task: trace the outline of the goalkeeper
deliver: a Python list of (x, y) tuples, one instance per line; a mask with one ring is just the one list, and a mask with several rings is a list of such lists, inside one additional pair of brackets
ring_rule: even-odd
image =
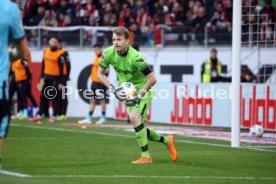
[[(148, 144), (148, 140), (162, 143), (166, 145), (168, 150), (170, 153), (172, 160), (176, 161), (178, 157), (174, 144), (174, 136), (168, 136), (166, 137), (162, 136), (153, 129), (145, 127), (144, 123), (146, 120), (148, 108), (154, 95), (153, 85), (156, 83), (156, 79), (152, 71), (143, 58), (140, 53), (129, 45), (129, 31), (124, 27), (117, 27), (113, 29), (113, 46), (108, 47), (104, 52), (100, 59), (100, 65), (98, 73), (98, 76), (102, 83), (109, 88), (109, 92), (114, 93), (117, 98), (128, 106), (128, 110), (129, 118), (135, 130), (137, 140), (142, 152), (141, 158), (132, 162), (132, 164), (152, 164), (152, 159), (149, 152)], [(133, 83), (139, 91), (139, 93), (135, 99), (126, 101), (126, 96), (121, 87), (115, 88), (109, 81), (105, 75), (105, 71), (110, 65), (112, 65), (119, 79), (119, 83), (128, 82)]]

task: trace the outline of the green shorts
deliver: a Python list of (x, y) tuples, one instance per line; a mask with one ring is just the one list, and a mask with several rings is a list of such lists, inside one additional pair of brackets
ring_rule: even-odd
[(130, 112), (134, 109), (138, 111), (139, 113), (140, 111), (141, 117), (141, 122), (143, 123), (147, 121), (147, 115), (149, 106), (154, 96), (154, 90), (152, 87), (146, 94), (144, 97), (144, 98), (141, 99), (139, 103), (138, 103), (133, 106), (131, 106), (127, 108), (128, 114), (130, 114)]

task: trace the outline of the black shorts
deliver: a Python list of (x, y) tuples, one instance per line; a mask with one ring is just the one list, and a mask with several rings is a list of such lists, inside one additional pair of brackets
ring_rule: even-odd
[(1, 98), (0, 103), (0, 138), (5, 138), (7, 135), (9, 126), (10, 118), (10, 101), (8, 100), (2, 100)]
[(105, 85), (101, 83), (95, 82), (94, 81), (91, 85), (92, 94), (94, 95), (91, 97), (97, 100), (107, 99), (108, 95), (107, 93), (107, 89)]

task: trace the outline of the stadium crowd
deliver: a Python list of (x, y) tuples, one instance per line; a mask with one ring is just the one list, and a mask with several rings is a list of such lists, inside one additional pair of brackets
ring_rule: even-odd
[[(148, 44), (159, 44), (161, 41), (161, 34), (160, 27), (166, 27), (169, 33), (180, 34), (182, 40), (192, 40), (203, 41), (204, 37), (205, 27), (208, 32), (208, 41), (231, 40), (232, 18), (232, 0), (101, 0), (97, 1), (89, 0), (25, 0), (24, 4), (21, 5), (22, 9), (23, 23), (27, 26), (46, 26), (63, 27), (80, 25), (95, 26), (125, 26), (134, 34), (136, 39), (143, 40)], [(243, 17), (243, 23), (247, 25), (243, 26), (243, 31), (249, 31), (250, 27), (246, 24), (265, 23), (275, 23), (276, 17), (276, 0), (243, 0), (243, 15), (249, 15)], [(265, 26), (265, 29), (275, 30), (272, 24), (269, 27)], [(261, 29), (255, 26), (252, 32), (261, 31)], [(170, 34), (171, 40), (174, 41), (175, 35)], [(267, 39), (270, 35), (265, 35), (260, 39)], [(258, 14), (264, 15), (259, 18), (257, 16)]]

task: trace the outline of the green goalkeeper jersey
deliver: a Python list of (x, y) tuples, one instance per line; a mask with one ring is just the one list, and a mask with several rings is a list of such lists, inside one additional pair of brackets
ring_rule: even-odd
[(119, 79), (120, 84), (121, 83), (126, 82), (130, 82), (134, 84), (138, 89), (142, 89), (146, 83), (147, 82), (147, 78), (144, 74), (148, 67), (148, 65), (142, 56), (138, 51), (133, 48), (129, 46), (127, 53), (122, 56), (117, 53), (115, 47), (113, 46), (109, 46), (111, 47), (106, 48), (103, 54), (100, 59), (100, 66), (103, 68), (108, 68), (110, 64), (111, 65), (112, 65)]

